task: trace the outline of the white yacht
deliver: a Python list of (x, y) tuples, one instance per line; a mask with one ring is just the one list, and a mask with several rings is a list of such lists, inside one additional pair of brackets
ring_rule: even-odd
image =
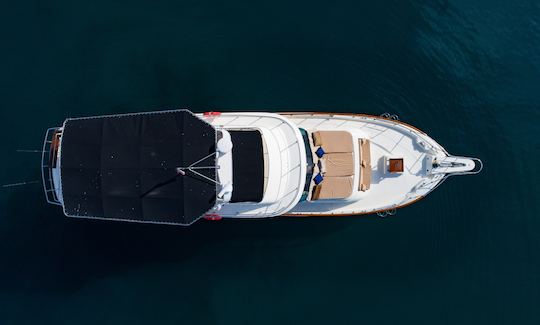
[(71, 217), (181, 225), (189, 225), (200, 219), (217, 220), (224, 218), (265, 218), (279, 216), (343, 216), (367, 214), (392, 215), (398, 209), (422, 199), (451, 175), (477, 174), (482, 168), (482, 162), (476, 158), (453, 156), (424, 132), (399, 120), (395, 115), (374, 116), (361, 114), (306, 112), (284, 113), (248, 112), (211, 112), (196, 114), (183, 109), (166, 111), (66, 119), (62, 126), (49, 129), (44, 140), (42, 163), (43, 185), (48, 203), (61, 205), (65, 215)]

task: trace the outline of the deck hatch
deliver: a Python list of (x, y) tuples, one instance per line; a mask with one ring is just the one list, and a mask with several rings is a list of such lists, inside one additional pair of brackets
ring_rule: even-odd
[(200, 218), (215, 205), (216, 195), (216, 170), (212, 168), (198, 170), (206, 179), (189, 172), (183, 176), (177, 172), (177, 167), (185, 167), (207, 156), (198, 166), (215, 167), (215, 129), (210, 125), (187, 110), (169, 111), (71, 119), (66, 120), (62, 137), (61, 175), (64, 204), (64, 211), (68, 216), (128, 221), (188, 225)]
[(258, 130), (229, 130), (233, 144), (233, 189), (231, 202), (259, 202), (263, 199), (264, 185), (264, 164), (262, 136)]

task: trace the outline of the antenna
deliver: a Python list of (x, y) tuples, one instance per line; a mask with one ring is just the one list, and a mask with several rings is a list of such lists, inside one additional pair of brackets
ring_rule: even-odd
[[(22, 186), (28, 185), (41, 183), (41, 181), (37, 180), (33, 181), (24, 181), (13, 183), (8, 184), (4, 184), (0, 185), (1, 188), (8, 188)], [(16, 152), (21, 153), (43, 153), (46, 151), (40, 150), (35, 150), (21, 149), (17, 149)]]
[(17, 149), (16, 152), (23, 153), (42, 153), (46, 151), (40, 150), (31, 150), (21, 149)]
[(28, 185), (33, 184), (37, 184), (41, 182), (39, 181), (24, 181), (22, 182), (7, 184), (2, 185), (2, 188), (6, 188), (20, 186)]

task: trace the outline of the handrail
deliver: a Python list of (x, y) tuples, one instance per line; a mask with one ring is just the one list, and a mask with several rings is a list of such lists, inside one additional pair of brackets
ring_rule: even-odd
[(444, 174), (443, 178), (439, 180), (437, 184), (429, 191), (429, 193), (433, 192), (436, 189), (447, 179), (451, 176), (462, 175), (472, 175), (477, 174), (481, 172), (483, 168), (483, 162), (478, 158), (469, 157), (461, 156), (447, 156), (449, 157), (462, 158), (469, 159), (475, 162), (475, 168), (476, 170), (476, 162), (478, 162), (480, 166), (478, 170), (466, 171), (468, 172), (462, 172), (448, 173)]
[(333, 119), (356, 120), (369, 120), (395, 127), (405, 131), (410, 134), (413, 134), (417, 137), (423, 140), (424, 144), (430, 147), (434, 151), (441, 151), (448, 155), (448, 153), (445, 148), (440, 145), (433, 139), (427, 135), (427, 133), (414, 126), (399, 120), (398, 116), (387, 113), (381, 114), (385, 116), (379, 116), (366, 114), (352, 113), (342, 113), (312, 112), (279, 112), (280, 115), (289, 116), (287, 115), (296, 116), (306, 116), (314, 118), (328, 119), (333, 118)]
[[(448, 176), (461, 175), (472, 175), (480, 173), (483, 169), (483, 162), (478, 158), (462, 156), (449, 156), (446, 158), (458, 158), (467, 159), (471, 160), (475, 162), (475, 167), (473, 170), (460, 172), (449, 173), (445, 174)], [(479, 168), (477, 170), (476, 168), (478, 162), (478, 164)]]
[(51, 160), (51, 153), (53, 138), (56, 133), (59, 129), (58, 127), (47, 129), (42, 148), (41, 167), (41, 171), (43, 187), (47, 203), (58, 205), (62, 205), (57, 197), (55, 192), (52, 174), (52, 166), (48, 165)]
[(450, 157), (464, 158), (472, 160), (475, 162), (475, 169), (476, 167), (476, 161), (479, 165), (479, 166), (478, 170), (474, 170), (466, 172), (456, 173), (453, 174), (456, 175), (465, 175), (476, 174), (480, 173), (483, 169), (483, 162), (478, 158), (471, 157), (457, 156), (452, 156)]

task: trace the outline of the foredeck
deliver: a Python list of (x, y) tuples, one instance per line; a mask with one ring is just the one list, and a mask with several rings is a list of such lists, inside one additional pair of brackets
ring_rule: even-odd
[[(348, 115), (317, 113), (290, 113), (285, 115), (290, 121), (307, 130), (347, 130), (357, 137), (369, 139), (370, 143), (371, 183), (368, 191), (355, 191), (351, 197), (345, 200), (321, 200), (312, 202), (306, 201), (300, 203), (288, 214), (333, 215), (372, 213), (377, 211), (391, 209), (414, 202), (429, 193), (442, 179), (442, 175), (427, 175), (428, 163), (433, 155), (446, 155), (444, 149), (420, 130), (400, 122), (367, 115)], [(390, 173), (385, 165), (392, 158), (403, 158), (403, 172), (395, 173)], [(358, 185), (358, 176), (354, 180)]]

